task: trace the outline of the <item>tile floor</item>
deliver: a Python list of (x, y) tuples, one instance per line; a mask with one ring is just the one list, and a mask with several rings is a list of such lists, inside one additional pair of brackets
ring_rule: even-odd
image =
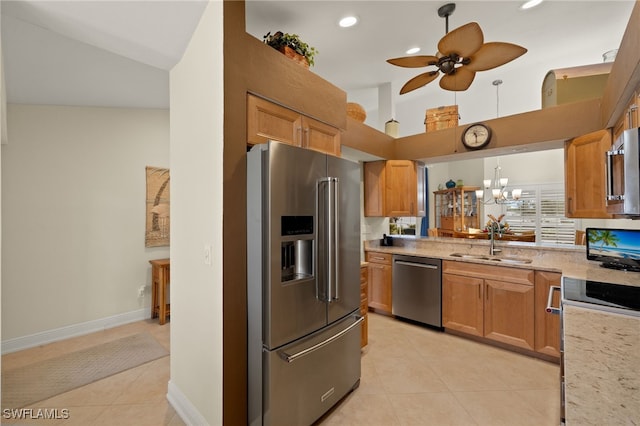
[[(559, 369), (557, 365), (379, 315), (369, 314), (369, 345), (363, 350), (361, 386), (318, 422), (323, 426), (462, 425), (559, 425)], [(38, 403), (29, 408), (68, 408), (70, 416), (69, 420), (47, 421), (41, 420), (21, 421), (0, 418), (2, 424), (27, 425), (133, 425), (138, 426), (185, 425), (166, 400), (167, 384), (169, 377), (169, 356)], [(160, 327), (156, 321), (148, 320), (2, 356), (2, 369), (9, 369), (139, 332), (148, 331), (168, 349), (170, 323)]]
[[(65, 420), (46, 420), (38, 419), (28, 420), (6, 419), (3, 414), (0, 418), (1, 425), (52, 425), (113, 426), (117, 425), (154, 426), (167, 425), (176, 426), (185, 425), (166, 399), (170, 365), (168, 356), (121, 373), (34, 404), (28, 408), (68, 409), (69, 418)], [(122, 326), (2, 356), (2, 369), (7, 370), (66, 353), (78, 350), (148, 330), (165, 348), (169, 349), (169, 323), (159, 327), (157, 320), (147, 320)]]
[(558, 365), (379, 315), (369, 314), (369, 345), (363, 350), (360, 387), (345, 398), (340, 405), (322, 419), (321, 426), (348, 425), (422, 425), (491, 425), (527, 425), (546, 426), (559, 425), (559, 369)]

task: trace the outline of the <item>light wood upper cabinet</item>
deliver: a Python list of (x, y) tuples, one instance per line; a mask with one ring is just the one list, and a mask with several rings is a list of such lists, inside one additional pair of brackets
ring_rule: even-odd
[(293, 145), (300, 146), (301, 137), (300, 133), (302, 117), (299, 113), (288, 109), (255, 96), (248, 95), (247, 100), (247, 116), (248, 142), (252, 144), (266, 143), (269, 140), (275, 140)]
[[(559, 358), (560, 354), (560, 320), (559, 315), (546, 312), (549, 290), (551, 286), (561, 287), (561, 274), (552, 272), (542, 271), (535, 271), (535, 350), (544, 354)], [(553, 296), (552, 304), (555, 308), (560, 306), (560, 292), (556, 291)]]
[(364, 199), (364, 208), (365, 216), (399, 217), (416, 216), (425, 216), (425, 188), (424, 165), (418, 162), (409, 160), (387, 160), (364, 163), (364, 186), (365, 190)]
[(640, 126), (640, 113), (639, 109), (640, 105), (640, 91), (636, 91), (631, 99), (627, 104), (623, 114), (613, 128), (613, 139), (614, 141), (621, 135), (624, 130), (635, 128)]
[(338, 156), (340, 155), (340, 130), (297, 112), (252, 95), (247, 95), (247, 140), (249, 144), (266, 143), (269, 139)]
[(364, 216), (369, 217), (380, 217), (385, 216), (386, 209), (385, 206), (384, 187), (386, 186), (384, 168), (385, 170), (385, 161), (376, 161), (374, 162), (365, 162), (363, 167), (364, 193)]
[(340, 137), (340, 130), (326, 124), (305, 116), (302, 116), (302, 147), (322, 152), (331, 154), (339, 157), (341, 152)]
[(612, 143), (611, 132), (607, 130), (602, 130), (572, 139), (565, 144), (565, 194), (566, 198), (565, 213), (567, 217), (580, 218), (612, 218), (606, 208), (606, 180), (605, 157), (606, 151), (610, 149)]

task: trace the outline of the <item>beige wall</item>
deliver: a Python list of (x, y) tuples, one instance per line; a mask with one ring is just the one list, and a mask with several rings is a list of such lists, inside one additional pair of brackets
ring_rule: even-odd
[[(222, 271), (223, 107), (222, 14), (222, 2), (210, 2), (206, 9), (183, 57), (170, 73), (171, 145), (170, 154), (172, 171), (171, 190), (172, 197), (171, 260), (172, 287), (171, 348), (171, 375), (168, 399), (188, 424), (222, 424)], [(211, 246), (213, 251), (211, 265), (204, 264), (204, 246)]]
[(145, 165), (168, 167), (169, 151), (168, 110), (157, 110), (15, 105), (10, 104), (8, 110), (9, 144), (2, 146), (2, 333), (3, 345), (8, 340), (133, 312), (147, 316), (150, 304), (149, 294), (139, 298), (139, 288), (150, 283), (149, 259), (168, 257), (168, 247), (147, 249), (144, 245), (145, 213)]

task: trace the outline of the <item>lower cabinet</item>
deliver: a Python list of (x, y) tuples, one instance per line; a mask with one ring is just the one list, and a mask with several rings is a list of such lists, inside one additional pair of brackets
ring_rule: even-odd
[(484, 334), (487, 338), (504, 343), (532, 350), (534, 349), (534, 284), (522, 284), (503, 281), (485, 280), (484, 327)]
[[(540, 271), (536, 271), (535, 276), (535, 350), (541, 353), (555, 357), (560, 357), (560, 320), (559, 315), (549, 313), (545, 310), (548, 300), (549, 290), (551, 286), (561, 287), (561, 274), (552, 272)], [(556, 307), (560, 307), (560, 291), (553, 292), (552, 306)]]
[(360, 269), (360, 283), (361, 293), (360, 314), (364, 319), (362, 323), (361, 336), (361, 347), (365, 347), (368, 343), (368, 301), (368, 268), (366, 265), (362, 265)]
[(392, 310), (392, 255), (387, 253), (371, 252), (366, 252), (366, 260), (368, 263), (368, 279), (369, 283), (368, 294), (368, 306), (376, 311), (380, 313), (391, 314)]
[(443, 327), (529, 350), (535, 349), (534, 317), (535, 296), (534, 285), (534, 271), (526, 269), (501, 267), (451, 261), (443, 261)]
[(444, 327), (456, 330), (478, 336), (484, 336), (484, 323), (483, 302), (484, 280), (477, 278), (446, 273), (442, 277), (442, 317)]

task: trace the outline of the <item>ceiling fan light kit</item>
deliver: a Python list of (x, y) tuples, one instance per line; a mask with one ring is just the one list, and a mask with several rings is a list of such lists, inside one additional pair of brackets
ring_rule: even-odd
[(514, 44), (503, 42), (491, 42), (485, 43), (483, 33), (479, 25), (474, 21), (448, 32), (448, 18), (455, 9), (455, 3), (450, 3), (438, 8), (438, 15), (446, 19), (446, 35), (438, 42), (438, 51), (436, 55), (419, 55), (388, 59), (387, 62), (393, 65), (409, 68), (419, 68), (431, 66), (436, 66), (435, 70), (428, 71), (411, 78), (401, 89), (399, 94), (404, 94), (422, 87), (438, 78), (441, 72), (443, 75), (439, 83), (441, 88), (450, 91), (463, 91), (469, 88), (475, 77), (476, 72), (489, 70), (505, 64), (517, 58), (528, 51), (524, 48)]

